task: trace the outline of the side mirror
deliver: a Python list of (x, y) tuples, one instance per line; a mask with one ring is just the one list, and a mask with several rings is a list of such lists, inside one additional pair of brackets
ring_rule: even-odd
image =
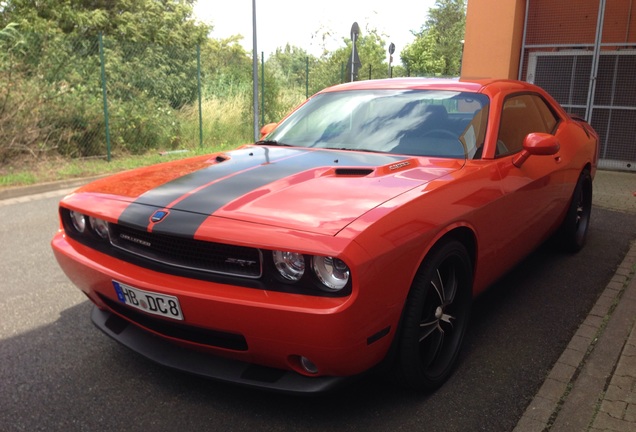
[(525, 138), (523, 144), (523, 150), (513, 159), (513, 163), (517, 168), (521, 167), (526, 160), (532, 155), (542, 156), (549, 155), (555, 155), (560, 149), (560, 145), (555, 136), (545, 133), (530, 133)]
[(277, 123), (271, 123), (264, 125), (260, 130), (260, 135), (261, 139), (263, 138), (275, 129), (277, 125)]

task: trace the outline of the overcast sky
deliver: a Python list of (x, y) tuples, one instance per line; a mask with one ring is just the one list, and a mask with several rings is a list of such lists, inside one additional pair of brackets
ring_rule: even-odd
[[(399, 62), (399, 50), (415, 39), (411, 31), (419, 31), (426, 20), (428, 11), (434, 4), (436, 0), (364, 0), (360, 1), (334, 0), (316, 0), (310, 1), (294, 0), (256, 0), (257, 38), (257, 47), (258, 53), (264, 52), (266, 57), (273, 53), (277, 47), (284, 47), (287, 43), (304, 49), (311, 54), (320, 56), (322, 35), (328, 32), (327, 49), (333, 50), (343, 46), (342, 37), (349, 38), (353, 22), (358, 23), (363, 34), (367, 28), (377, 29), (388, 45), (392, 41), (396, 46), (395, 63)], [(232, 0), (221, 2), (213, 0), (198, 0), (194, 8), (195, 14), (200, 20), (213, 25), (214, 29), (211, 36), (215, 38), (225, 38), (238, 33), (244, 37), (242, 44), (248, 52), (252, 52), (252, 0)]]

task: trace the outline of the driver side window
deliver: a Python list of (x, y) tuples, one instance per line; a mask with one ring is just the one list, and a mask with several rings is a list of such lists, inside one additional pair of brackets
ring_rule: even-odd
[(535, 132), (552, 133), (557, 125), (558, 120), (540, 96), (532, 94), (522, 94), (509, 97), (504, 103), (497, 141), (496, 157), (500, 157), (519, 152), (523, 149), (523, 141), (528, 134)]

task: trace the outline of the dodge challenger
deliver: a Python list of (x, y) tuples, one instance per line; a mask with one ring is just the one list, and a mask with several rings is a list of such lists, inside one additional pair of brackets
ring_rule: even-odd
[(94, 305), (90, 318), (99, 329), (121, 344), (162, 365), (206, 377), (259, 388), (294, 393), (319, 393), (382, 366), (399, 384), (425, 390), (437, 389), (453, 371), (469, 321), (472, 300), (547, 239), (571, 253), (583, 248), (590, 219), (593, 180), (597, 166), (599, 138), (585, 121), (570, 115), (545, 91), (527, 83), (508, 80), (444, 80), (404, 78), (349, 83), (328, 88), (314, 95), (277, 124), (263, 126), (261, 140), (232, 150), (144, 167), (97, 180), (64, 197), (59, 206), (60, 228), (51, 243), (60, 267)]

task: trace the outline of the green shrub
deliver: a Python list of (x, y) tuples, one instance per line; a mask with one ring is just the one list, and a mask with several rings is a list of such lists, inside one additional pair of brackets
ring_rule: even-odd
[(113, 101), (109, 108), (110, 116), (110, 130), (112, 150), (124, 153), (141, 154), (153, 149), (173, 149), (178, 147), (180, 143), (180, 120), (177, 116), (175, 110), (171, 108), (169, 104), (143, 95), (134, 99), (123, 101)]

